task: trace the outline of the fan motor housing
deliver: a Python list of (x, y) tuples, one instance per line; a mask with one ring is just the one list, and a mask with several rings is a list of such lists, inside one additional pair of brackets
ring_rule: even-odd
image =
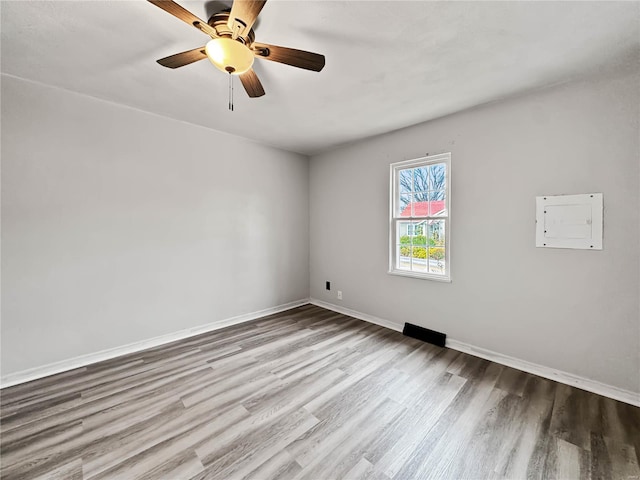
[[(214, 14), (208, 19), (208, 24), (215, 29), (219, 36), (224, 37), (232, 37), (233, 32), (231, 30), (228, 25), (228, 20), (230, 15), (230, 11), (225, 11)], [(255, 41), (255, 34), (252, 28), (248, 33), (243, 36), (236, 37), (248, 47)]]

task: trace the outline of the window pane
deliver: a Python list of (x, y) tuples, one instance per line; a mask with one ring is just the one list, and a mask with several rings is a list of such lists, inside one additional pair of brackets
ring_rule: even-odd
[(424, 245), (426, 236), (425, 235), (426, 227), (425, 220), (421, 222), (399, 222), (398, 238), (400, 238), (400, 243), (415, 244), (419, 244)]
[(446, 163), (439, 163), (428, 166), (428, 190), (442, 190), (446, 189)]
[(414, 192), (425, 192), (428, 190), (429, 168), (427, 165), (422, 167), (418, 167), (413, 169), (414, 188), (413, 189)]
[(427, 250), (426, 246), (412, 246), (412, 271), (424, 273), (428, 272), (427, 265)]
[(429, 235), (427, 241), (429, 245), (428, 252), (428, 271), (431, 273), (442, 274), (442, 275), (446, 274), (446, 265), (445, 236), (446, 235), (445, 228), (446, 221), (442, 220), (430, 220), (428, 229)]
[(446, 191), (442, 190), (438, 190), (429, 192), (431, 199), (429, 203), (429, 216), (447, 215), (446, 202)]
[(441, 201), (446, 199), (446, 190), (432, 190), (430, 191), (429, 192), (429, 200), (436, 201)]
[(399, 221), (397, 224), (397, 235), (398, 243), (402, 244), (411, 245), (411, 238), (410, 236), (412, 232), (413, 227), (411, 222), (403, 221)]
[(428, 269), (430, 273), (442, 274), (446, 274), (446, 264), (445, 246), (435, 246), (433, 247), (429, 247), (428, 255), (429, 257), (428, 265)]
[(409, 233), (413, 231), (414, 226), (413, 222), (405, 221), (399, 221), (395, 224), (397, 225), (396, 238), (397, 245), (396, 246), (396, 268), (409, 271), (411, 270), (411, 249), (412, 237)]
[(430, 246), (440, 246), (444, 247), (445, 243), (445, 220), (430, 220), (428, 223), (428, 242)]
[(399, 171), (399, 193), (410, 193), (412, 190), (412, 169), (404, 169)]
[(404, 270), (411, 270), (411, 246), (406, 244), (401, 244), (397, 246), (397, 257), (396, 268)]
[(398, 206), (398, 210), (395, 214), (401, 217), (408, 217), (412, 216), (411, 202), (411, 198), (412, 198), (411, 194), (400, 194), (400, 200)]
[(413, 216), (428, 216), (428, 208), (429, 204), (427, 200), (426, 193), (424, 194), (415, 194), (413, 201)]

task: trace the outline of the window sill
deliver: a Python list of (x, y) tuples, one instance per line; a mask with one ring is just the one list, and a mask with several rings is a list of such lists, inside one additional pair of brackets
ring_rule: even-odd
[(403, 270), (398, 270), (394, 269), (388, 271), (388, 274), (393, 275), (407, 277), (415, 278), (425, 280), (429, 280), (447, 283), (451, 283), (451, 279), (450, 276), (438, 275), (434, 274), (411, 272)]

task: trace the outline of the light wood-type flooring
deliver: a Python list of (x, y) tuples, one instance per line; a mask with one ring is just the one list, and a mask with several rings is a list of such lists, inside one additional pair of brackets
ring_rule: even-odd
[(396, 332), (310, 305), (3, 390), (1, 394), (1, 474), (3, 479), (139, 479), (365, 479), (525, 479), (627, 479), (640, 477), (640, 409), (472, 356), (411, 339)]

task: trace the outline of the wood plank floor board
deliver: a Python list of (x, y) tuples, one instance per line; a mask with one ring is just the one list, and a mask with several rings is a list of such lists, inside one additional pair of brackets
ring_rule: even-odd
[(536, 452), (539, 437), (543, 439), (543, 444), (550, 441), (548, 430), (551, 418), (554, 397), (552, 393), (555, 383), (542, 378), (531, 376), (526, 383), (522, 400), (519, 406), (518, 421), (512, 423), (502, 437), (503, 445), (496, 458), (496, 465), (493, 470), (502, 478), (512, 478), (520, 476), (529, 471), (531, 464), (533, 473), (541, 467), (534, 462), (540, 457)]
[(141, 431), (155, 430), (154, 426), (160, 421), (170, 421), (179, 415), (181, 404), (177, 403), (159, 413), (149, 421), (137, 423), (132, 426), (123, 427), (117, 434), (103, 435), (101, 431), (88, 434), (81, 429), (72, 431), (74, 435), (70, 438), (62, 438), (45, 448), (37, 448), (37, 445), (31, 445), (23, 451), (18, 462), (2, 464), (3, 470), (7, 468), (16, 473), (18, 478), (29, 475), (45, 475), (47, 471), (57, 468), (67, 463), (70, 458), (78, 458), (82, 456), (83, 462), (83, 468), (94, 453), (97, 452), (101, 454), (108, 450), (104, 445), (123, 445), (125, 439), (133, 433), (137, 434)]
[(300, 472), (302, 468), (291, 456), (286, 449), (282, 449), (274, 454), (273, 456), (242, 478), (245, 479), (278, 480), (292, 480)]
[(323, 373), (319, 373), (313, 380), (302, 378), (290, 379), (282, 381), (281, 388), (274, 391), (272, 389), (266, 388), (262, 391), (252, 395), (241, 404), (253, 414), (257, 415), (264, 411), (277, 410), (286, 407), (290, 409), (302, 408), (321, 393), (339, 383), (345, 378), (344, 372), (327, 366), (323, 369)]
[(210, 365), (202, 359), (188, 357), (179, 359), (169, 368), (164, 368), (160, 366), (156, 368), (151, 368), (128, 377), (112, 382), (93, 387), (82, 392), (82, 397), (88, 401), (97, 399), (123, 392), (139, 391), (140, 386), (144, 385), (150, 388), (154, 388), (181, 376), (187, 374), (206, 369), (210, 369)]
[(229, 478), (243, 478), (251, 472), (281, 451), (296, 438), (303, 434), (319, 422), (319, 420), (302, 408), (288, 414), (280, 416), (279, 420), (266, 425), (234, 442), (230, 449), (225, 453), (219, 449), (211, 454), (204, 457), (203, 461), (208, 471), (222, 479)]
[(469, 437), (462, 451), (473, 450), (474, 456), (463, 455), (460, 461), (456, 462), (455, 475), (459, 478), (488, 478), (495, 468), (496, 461), (501, 449), (504, 437), (509, 433), (509, 428), (518, 421), (520, 397), (503, 391), (501, 398), (495, 406), (488, 411), (476, 425)]
[(429, 395), (424, 395), (423, 402), (419, 402), (407, 408), (406, 414), (401, 417), (381, 434), (369, 448), (363, 456), (381, 472), (387, 472), (391, 475), (400, 470), (407, 460), (411, 457), (432, 428), (460, 391), (466, 380), (450, 374), (444, 373)]
[(309, 376), (316, 369), (324, 368), (328, 365), (334, 366), (337, 361), (351, 354), (352, 350), (346, 348), (339, 351), (332, 350), (322, 351), (323, 350), (315, 351), (307, 347), (300, 352), (305, 357), (295, 356), (285, 357), (282, 362), (276, 363), (270, 371), (282, 379), (292, 376)]
[[(125, 363), (121, 366), (112, 367), (108, 369), (93, 370), (93, 366), (87, 368), (75, 370), (75, 376), (63, 382), (60, 380), (56, 383), (41, 388), (37, 388), (36, 393), (30, 395), (28, 390), (8, 400), (4, 394), (4, 390), (11, 390), (16, 387), (2, 390), (1, 402), (3, 407), (2, 412), (5, 415), (17, 409), (21, 409), (33, 403), (46, 399), (52, 399), (74, 393), (79, 393), (94, 386), (103, 384), (118, 379), (118, 370), (124, 370), (120, 375), (124, 377), (129, 376), (135, 373), (135, 367), (143, 364), (142, 359), (135, 362)], [(56, 375), (41, 380), (58, 377)], [(153, 367), (142, 367), (148, 369)]]
[[(143, 473), (131, 475), (141, 480), (172, 479), (180, 479), (185, 478), (189, 479), (204, 471), (203, 465), (195, 452), (191, 450), (184, 450), (177, 453), (164, 462), (150, 469), (141, 469)], [(134, 472), (126, 472), (127, 475)]]
[(387, 364), (378, 364), (374, 362), (369, 363), (370, 370), (363, 369), (356, 375), (347, 376), (340, 382), (308, 402), (305, 407), (320, 419), (333, 418), (350, 413), (368, 406), (375, 398), (389, 398), (386, 394), (387, 389), (399, 380), (392, 368)]
[(66, 395), (60, 395), (54, 398), (47, 400), (43, 400), (37, 403), (31, 403), (24, 408), (14, 409), (13, 413), (7, 415), (1, 420), (2, 424), (6, 430), (19, 427), (28, 423), (34, 422), (52, 415), (61, 414), (80, 405), (83, 401), (81, 393), (77, 392)]
[(556, 387), (556, 396), (551, 425), (551, 433), (555, 436), (586, 450), (590, 450), (591, 441), (590, 432), (595, 431), (602, 432), (602, 424), (600, 423), (601, 413), (597, 404), (598, 398), (591, 395), (587, 392), (564, 385)]
[(365, 452), (381, 432), (397, 418), (406, 409), (389, 398), (385, 399), (372, 410), (367, 410), (367, 414), (360, 417), (360, 421), (347, 431), (346, 429), (339, 429), (338, 434), (329, 440), (323, 439), (312, 458), (308, 458), (304, 460), (305, 465), (297, 478), (345, 478), (348, 473), (362, 459)]
[(500, 390), (493, 388), (500, 372), (500, 368), (497, 364), (474, 362), (474, 371), (482, 371), (478, 380), (465, 382), (459, 393), (440, 416), (427, 436), (423, 438), (411, 457), (401, 467), (397, 472), (384, 471), (394, 478), (459, 478), (457, 471), (462, 465), (461, 460), (469, 454), (465, 447), (472, 432), (477, 423), (483, 419), (490, 409), (495, 407), (505, 394)]
[[(371, 412), (379, 408), (389, 398), (381, 395), (366, 395), (359, 398), (360, 404), (346, 404), (344, 409), (321, 410), (317, 412), (310, 408), (310, 411), (322, 421), (314, 428), (309, 431), (307, 435), (303, 436), (290, 444), (287, 449), (300, 465), (306, 468), (322, 456), (322, 452), (326, 452), (329, 447), (339, 442), (347, 435), (352, 435), (359, 425), (366, 421)], [(386, 379), (393, 378), (389, 375)], [(366, 403), (366, 408), (361, 407)]]
[(556, 471), (559, 478), (576, 479), (591, 479), (590, 453), (572, 444), (561, 439), (556, 438)]
[(616, 439), (612, 439), (607, 437), (603, 437), (604, 442), (611, 461), (612, 470), (611, 473), (612, 478), (632, 478), (634, 474), (640, 470), (635, 453), (635, 449), (631, 445), (620, 442)]
[(526, 383), (528, 379), (528, 375), (524, 372), (505, 366), (501, 374), (496, 383), (496, 387), (512, 394), (522, 397)]
[(36, 480), (83, 480), (82, 471), (82, 459), (76, 459), (67, 463), (66, 463), (55, 469), (47, 472), (43, 475), (38, 477), (32, 477)]
[(237, 422), (249, 417), (248, 412), (240, 406), (224, 411), (222, 415), (218, 415), (204, 402), (193, 408), (184, 410), (185, 414), (183, 418), (167, 417), (163, 423), (155, 428), (147, 428), (132, 435), (127, 435), (119, 441), (110, 441), (104, 442), (104, 450), (98, 455), (89, 452), (83, 456), (83, 471), (86, 479), (99, 476), (104, 478), (117, 477), (138, 462), (156, 466), (164, 461), (172, 452), (192, 449), (199, 444), (208, 441), (210, 437), (221, 433)]
[[(163, 431), (170, 430), (175, 424), (174, 420), (180, 419), (184, 413), (184, 406), (177, 398), (173, 397), (152, 409), (146, 409), (138, 415), (129, 415), (108, 421), (108, 423), (95, 423), (90, 426), (86, 426), (83, 421), (83, 435), (72, 445), (67, 445), (67, 450), (71, 452), (74, 447), (77, 453), (82, 452), (84, 470), (96, 459), (106, 460), (112, 451), (117, 449), (121, 451), (123, 456), (135, 448), (139, 448), (147, 434), (154, 440), (161, 438)], [(161, 421), (163, 426), (158, 426)]]
[(430, 345), (388, 329), (308, 304), (283, 312), (15, 386), (0, 391), (0, 478), (5, 479), (183, 479), (187, 480), (350, 479), (514, 479), (519, 478), (640, 479), (640, 408), (612, 400), (459, 352)]
[(1, 437), (10, 437), (9, 441), (13, 441), (18, 438), (35, 434), (45, 429), (53, 427), (61, 422), (83, 419), (89, 416), (114, 407), (123, 403), (134, 403), (153, 395), (157, 396), (167, 392), (176, 393), (183, 386), (191, 381), (198, 382), (207, 375), (205, 368), (210, 371), (209, 367), (200, 366), (190, 371), (184, 372), (174, 378), (168, 377), (159, 381), (147, 382), (124, 392), (120, 391), (103, 397), (89, 400), (68, 411), (58, 413), (36, 421), (28, 421), (22, 425), (16, 426), (5, 431), (2, 424)]
[(3, 454), (2, 463), (3, 467), (10, 467), (15, 469), (23, 467), (31, 468), (31, 464), (35, 461), (41, 464), (45, 461), (50, 461), (64, 447), (66, 450), (68, 442), (82, 434), (82, 425), (80, 421), (75, 421), (69, 424), (64, 424), (57, 426), (38, 435), (24, 440), (16, 445), (9, 445), (6, 452), (3, 449)]
[[(408, 378), (403, 388), (398, 389), (391, 393), (392, 397), (403, 404), (410, 405), (414, 405), (423, 402), (425, 396), (430, 396), (434, 384), (441, 382), (443, 376), (449, 377), (448, 368), (452, 361), (460, 355), (459, 353), (449, 349), (443, 349), (440, 353), (431, 357), (432, 360), (428, 368), (423, 368), (416, 372), (407, 371), (403, 366), (399, 366)], [(462, 377), (456, 377), (462, 380)]]
[(219, 382), (208, 382), (204, 384), (198, 389), (189, 391), (184, 393), (181, 398), (185, 406), (189, 407), (204, 400), (217, 399), (219, 402), (218, 406), (224, 406), (226, 403), (237, 402), (258, 391), (264, 387), (274, 388), (280, 380), (279, 378), (270, 372), (263, 369), (256, 370), (252, 369), (246, 369), (232, 376), (226, 376)]

